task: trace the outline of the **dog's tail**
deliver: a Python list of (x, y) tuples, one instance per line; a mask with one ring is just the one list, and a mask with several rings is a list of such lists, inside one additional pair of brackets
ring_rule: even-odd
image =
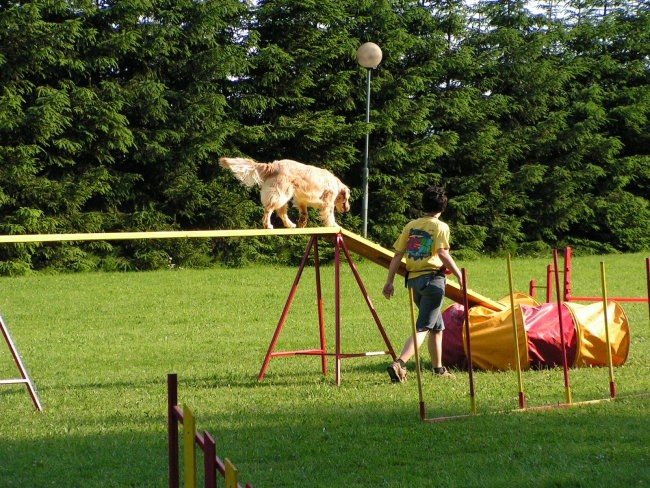
[(223, 167), (231, 170), (235, 177), (245, 185), (249, 187), (262, 184), (263, 180), (259, 170), (267, 165), (263, 163), (258, 163), (250, 159), (242, 158), (233, 158), (223, 157), (219, 159), (219, 164)]

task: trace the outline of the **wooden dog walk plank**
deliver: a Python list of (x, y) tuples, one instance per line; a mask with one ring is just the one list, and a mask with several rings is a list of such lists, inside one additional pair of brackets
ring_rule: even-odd
[[(388, 269), (393, 256), (393, 252), (361, 236), (339, 227), (307, 227), (299, 228), (214, 230), (179, 231), (116, 232), (102, 233), (52, 234), (0, 235), (0, 243), (50, 242), (67, 241), (127, 240), (134, 239), (204, 238), (260, 237), (267, 236), (313, 235), (334, 236), (339, 234), (343, 236), (348, 249)], [(503, 310), (506, 306), (468, 289), (468, 299), (470, 306), (481, 305), (493, 310)], [(447, 281), (446, 295), (451, 299), (462, 304), (462, 291), (457, 283)], [(397, 273), (403, 277), (406, 271), (403, 259)]]
[(136, 239), (158, 239), (181, 238), (217, 238), (290, 235), (336, 235), (341, 229), (337, 227), (318, 227), (314, 228), (300, 228), (292, 229), (288, 228), (268, 229), (208, 230), (186, 231), (160, 231), (126, 232), (90, 233), (60, 234), (38, 234), (16, 235), (0, 235), (0, 243), (50, 242), (71, 241), (125, 240)]

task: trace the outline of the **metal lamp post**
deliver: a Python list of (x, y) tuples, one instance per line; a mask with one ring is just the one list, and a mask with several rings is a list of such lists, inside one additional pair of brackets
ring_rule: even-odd
[(365, 145), (363, 175), (363, 186), (364, 190), (362, 211), (363, 215), (363, 236), (367, 238), (368, 206), (368, 183), (369, 171), (368, 166), (369, 136), (370, 128), (369, 124), (370, 118), (370, 97), (371, 75), (371, 70), (377, 67), (382, 59), (382, 52), (377, 44), (370, 42), (366, 42), (359, 47), (357, 51), (357, 61), (362, 67), (367, 68), (367, 82), (366, 105), (366, 130)]

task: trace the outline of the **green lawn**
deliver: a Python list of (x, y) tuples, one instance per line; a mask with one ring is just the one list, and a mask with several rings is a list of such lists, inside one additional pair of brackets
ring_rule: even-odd
[[(38, 389), (45, 411), (36, 412), (24, 386), (0, 386), (0, 487), (167, 487), (166, 376), (172, 371), (179, 375), (179, 403), (190, 405), (197, 418), (197, 430), (207, 430), (217, 439), (217, 453), (237, 465), (241, 483), (250, 482), (256, 487), (583, 487), (650, 486), (650, 396), (650, 331), (647, 304), (622, 304), (632, 326), (632, 346), (627, 364), (614, 370), (619, 398), (613, 401), (518, 413), (516, 372), (475, 372), (478, 415), (440, 423), (421, 422), (419, 418), (417, 385), (412, 365), (410, 382), (391, 385), (386, 374), (387, 356), (343, 359), (341, 386), (334, 384), (334, 362), (330, 360), (328, 377), (321, 375), (319, 357), (280, 357), (272, 359), (264, 381), (256, 378), (298, 269), (260, 266), (242, 269), (172, 270), (145, 273), (44, 275), (0, 279), (0, 309)], [(573, 295), (600, 295), (600, 261), (606, 262), (609, 296), (646, 296), (645, 254), (573, 257)], [(342, 269), (342, 352), (384, 350), (381, 337), (347, 264)], [(391, 302), (380, 295), (387, 270), (357, 258), (357, 266), (394, 348), (399, 351), (411, 328), (407, 292), (400, 286)], [(313, 268), (306, 268), (276, 351), (319, 347)], [(423, 387), (428, 417), (469, 413), (468, 373), (457, 372), (455, 381), (424, 376)], [(486, 259), (458, 263), (467, 268), (469, 287), (495, 300), (508, 294), (506, 259)], [(563, 370), (524, 372), (523, 382), (529, 406), (556, 404), (564, 400)], [(608, 398), (608, 368), (573, 369), (569, 371), (574, 402)], [(549, 259), (513, 259), (515, 289), (526, 293), (530, 278), (543, 282)], [(329, 348), (334, 348), (334, 267), (321, 268)], [(0, 343), (0, 379), (19, 376), (4, 343)]]

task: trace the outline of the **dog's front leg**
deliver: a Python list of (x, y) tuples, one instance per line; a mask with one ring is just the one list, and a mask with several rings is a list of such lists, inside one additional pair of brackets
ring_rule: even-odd
[(334, 227), (337, 225), (335, 220), (334, 209), (322, 208), (321, 211), (321, 218), (322, 222), (325, 227)]
[(271, 222), (271, 215), (273, 211), (272, 209), (265, 209), (262, 221), (263, 227), (269, 229), (273, 229), (273, 226)]

